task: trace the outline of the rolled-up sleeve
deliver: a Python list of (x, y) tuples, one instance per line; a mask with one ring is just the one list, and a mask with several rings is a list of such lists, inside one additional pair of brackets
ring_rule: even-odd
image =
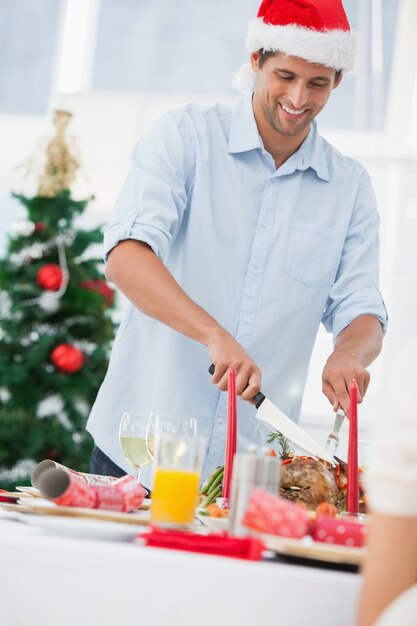
[(177, 111), (166, 114), (152, 126), (133, 151), (131, 167), (126, 181), (116, 202), (116, 219), (104, 232), (104, 256), (106, 261), (110, 251), (122, 240), (131, 239), (143, 241), (149, 245), (162, 261), (167, 255), (171, 245), (177, 234), (187, 208), (187, 195), (193, 179), (195, 163), (195, 150), (192, 132), (185, 113)]
[(334, 338), (357, 317), (364, 314), (373, 315), (379, 319), (385, 333), (388, 316), (379, 288), (379, 217), (376, 207), (375, 195), (367, 172), (363, 170), (358, 186), (358, 190), (335, 282), (330, 292), (322, 320), (326, 330), (333, 333)]

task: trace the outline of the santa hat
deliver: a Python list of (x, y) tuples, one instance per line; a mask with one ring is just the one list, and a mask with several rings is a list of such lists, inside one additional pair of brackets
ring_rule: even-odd
[[(257, 18), (248, 22), (246, 48), (251, 53), (259, 50), (280, 52), (350, 73), (354, 70), (356, 59), (356, 37), (352, 33), (341, 0), (263, 0), (258, 12)], [(234, 76), (233, 85), (243, 92), (252, 91), (255, 85), (256, 75), (249, 64), (244, 64)]]

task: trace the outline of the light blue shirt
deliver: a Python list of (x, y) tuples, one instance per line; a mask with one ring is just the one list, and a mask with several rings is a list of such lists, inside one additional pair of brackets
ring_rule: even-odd
[[(135, 148), (130, 172), (117, 202), (117, 217), (105, 234), (106, 254), (123, 239), (138, 239), (150, 245), (188, 295), (230, 332), (262, 369), (262, 391), (294, 420), (298, 419), (311, 354), (320, 322), (335, 336), (360, 314), (374, 314), (385, 326), (386, 312), (378, 287), (378, 214), (369, 176), (359, 163), (342, 155), (319, 135), (315, 121), (301, 147), (277, 170), (270, 154), (262, 146), (249, 95), (231, 107), (220, 105), (205, 107), (190, 104), (181, 110), (170, 112), (155, 123)], [(224, 462), (227, 396), (211, 383), (208, 368), (210, 364), (207, 348), (154, 320), (129, 305), (115, 339), (109, 368), (87, 423), (97, 445), (121, 467), (129, 469), (119, 449), (118, 428), (122, 411), (197, 417), (199, 431), (209, 442), (204, 474)], [(244, 449), (251, 443), (264, 445), (269, 431), (255, 418), (255, 408), (247, 402), (238, 401), (238, 449)]]

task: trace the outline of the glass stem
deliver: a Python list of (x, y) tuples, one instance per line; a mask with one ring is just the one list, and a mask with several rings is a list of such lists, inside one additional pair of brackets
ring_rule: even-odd
[(134, 466), (134, 476), (138, 483), (140, 483), (140, 468), (136, 466)]

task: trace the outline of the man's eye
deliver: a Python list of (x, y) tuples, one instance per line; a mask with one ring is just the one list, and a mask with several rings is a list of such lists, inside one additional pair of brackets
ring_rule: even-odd
[(322, 82), (314, 82), (310, 84), (314, 87), (323, 87), (328, 83)]
[(293, 78), (292, 76), (279, 74), (278, 77), (284, 80), (288, 80), (287, 81), (294, 79)]

